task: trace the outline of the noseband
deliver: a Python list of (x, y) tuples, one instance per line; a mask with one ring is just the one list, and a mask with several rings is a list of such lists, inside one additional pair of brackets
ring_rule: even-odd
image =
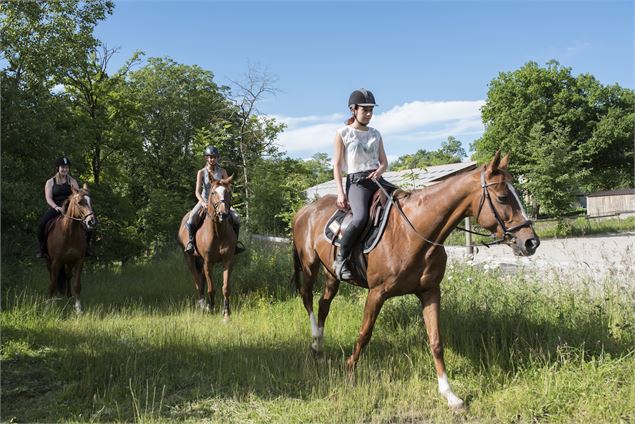
[(82, 225), (86, 231), (91, 231), (89, 228), (87, 222), (86, 224), (86, 219), (91, 216), (95, 215), (93, 211), (89, 213), (84, 215), (80, 218), (75, 217), (73, 216), (67, 215), (63, 213), (62, 216), (64, 219), (68, 219), (81, 222)]
[[(478, 223), (478, 218), (485, 202), (486, 199), (496, 220), (503, 232), (503, 237), (487, 243), (482, 243), (487, 246), (502, 243), (510, 240), (514, 240), (517, 238), (512, 234), (525, 227), (531, 227), (533, 230), (533, 222), (530, 220), (526, 220), (522, 223), (513, 227), (507, 228), (503, 220), (497, 210), (491, 198), (488, 187), (498, 183), (487, 183), (485, 179), (485, 171), (481, 169), (481, 181), (482, 193), (475, 219)], [(473, 232), (461, 228), (462, 230), (474, 233), (480, 235), (484, 235), (484, 234)]]

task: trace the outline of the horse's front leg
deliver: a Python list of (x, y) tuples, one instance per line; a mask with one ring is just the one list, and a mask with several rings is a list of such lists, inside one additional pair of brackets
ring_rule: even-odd
[(53, 299), (54, 294), (57, 290), (58, 284), (58, 276), (60, 269), (62, 265), (56, 261), (51, 261), (49, 267), (50, 280), (49, 289), (49, 301)]
[(387, 297), (381, 285), (369, 291), (366, 301), (363, 320), (359, 335), (352, 354), (347, 360), (346, 362), (349, 373), (352, 373), (359, 358), (362, 350), (371, 338), (373, 329), (378, 315)]
[(224, 322), (228, 322), (231, 312), (229, 299), (231, 291), (230, 286), (230, 279), (233, 266), (234, 258), (223, 261), (223, 285), (222, 290), (224, 299), (223, 312), (223, 318)]
[(57, 290), (58, 282), (58, 276), (61, 265), (54, 261), (49, 261), (48, 266), (50, 278), (49, 291), (49, 297), (45, 304), (45, 312), (48, 312), (49, 309), (54, 300), (54, 294)]
[(428, 335), (430, 349), (433, 356), (436, 371), (438, 379), (438, 387), (439, 391), (447, 400), (449, 406), (453, 409), (459, 409), (463, 407), (464, 403), (462, 399), (455, 395), (450, 386), (446, 372), (443, 354), (443, 348), (439, 326), (440, 302), (440, 287), (437, 285), (417, 295), (420, 300), (423, 307), (423, 317)]
[[(75, 310), (78, 315), (82, 314), (83, 312), (80, 300), (81, 288), (81, 274), (83, 267), (83, 261), (76, 266), (70, 268), (72, 271), (72, 278), (73, 282), (72, 286), (72, 294), (75, 298)], [(69, 280), (70, 283), (70, 277)]]
[(212, 272), (213, 270), (213, 264), (208, 260), (204, 260), (203, 273), (206, 279), (207, 283), (207, 291), (208, 295), (207, 302), (207, 306), (206, 308), (209, 312), (213, 310), (214, 300), (214, 288)]

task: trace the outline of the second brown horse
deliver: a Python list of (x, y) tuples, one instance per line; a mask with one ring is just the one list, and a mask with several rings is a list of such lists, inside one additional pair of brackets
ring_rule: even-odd
[[(423, 316), (438, 379), (438, 389), (452, 408), (462, 408), (463, 402), (451, 389), (446, 373), (439, 323), (441, 293), (440, 286), (446, 267), (447, 256), (442, 243), (465, 216), (474, 216), (479, 225), (497, 235), (500, 241), (512, 246), (514, 254), (528, 256), (534, 253), (540, 243), (511, 184), (512, 178), (508, 171), (508, 155), (501, 160), (498, 152), (490, 163), (468, 173), (453, 177), (437, 185), (397, 196), (396, 206), (402, 210), (403, 216), (393, 206), (386, 230), (379, 245), (368, 254), (367, 282), (368, 290), (361, 327), (351, 355), (347, 360), (348, 371), (353, 371), (363, 348), (370, 340), (375, 322), (385, 301), (394, 296), (413, 294), (418, 297), (423, 308)], [(309, 317), (313, 340), (311, 347), (316, 352), (322, 351), (325, 321), (332, 301), (340, 287), (332, 265), (334, 257), (332, 247), (323, 234), (326, 222), (336, 210), (335, 196), (323, 197), (301, 209), (295, 217), (293, 228), (293, 240), (296, 283)], [(313, 311), (313, 286), (321, 266), (326, 270), (325, 288), (320, 300), (317, 320)]]
[[(185, 258), (194, 281), (198, 297), (198, 303), (201, 308), (208, 310), (213, 309), (214, 299), (213, 266), (217, 263), (221, 263), (223, 267), (223, 286), (222, 290), (224, 299), (223, 310), (223, 320), (228, 320), (231, 312), (229, 299), (230, 293), (230, 279), (235, 257), (237, 238), (230, 221), (230, 213), (232, 193), (232, 176), (223, 180), (214, 180), (211, 187), (206, 211), (206, 216), (201, 227), (197, 231), (195, 241), (195, 252), (191, 254), (186, 253)], [(189, 213), (183, 217), (179, 228), (178, 241), (183, 248), (188, 242), (188, 230), (185, 226)], [(205, 281), (207, 285), (207, 300), (205, 296), (204, 291)]]

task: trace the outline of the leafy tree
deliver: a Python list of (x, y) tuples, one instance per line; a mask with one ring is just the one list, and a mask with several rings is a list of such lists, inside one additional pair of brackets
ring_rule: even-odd
[(252, 179), (250, 175), (252, 168), (262, 156), (275, 156), (278, 152), (278, 148), (275, 142), (278, 134), (285, 129), (285, 124), (279, 123), (273, 118), (261, 115), (258, 109), (258, 103), (277, 92), (274, 86), (276, 79), (265, 71), (251, 65), (242, 81), (233, 81), (235, 89), (231, 96), (235, 106), (233, 116), (238, 120), (236, 144), (238, 151), (239, 166), (242, 172), (241, 184), (243, 191), (245, 222), (250, 226), (251, 216), (250, 212)]
[(331, 159), (327, 153), (323, 153), (319, 152), (314, 154), (311, 159), (307, 160), (304, 164), (307, 169), (311, 172), (314, 181), (311, 185), (319, 184), (333, 179), (333, 171)]
[[(121, 158), (120, 163), (124, 173), (135, 177), (125, 189), (139, 213), (140, 227), (139, 231), (147, 246), (159, 247), (165, 243), (171, 243), (181, 215), (196, 202), (193, 193), (196, 170), (204, 164), (199, 146), (194, 144), (195, 140), (199, 142), (204, 135), (201, 131), (216, 122), (225, 122), (230, 106), (224, 95), (226, 88), (218, 86), (213, 80), (213, 73), (196, 66), (179, 64), (168, 58), (150, 58), (145, 66), (129, 73), (126, 84), (122, 86), (121, 97), (128, 98), (134, 103), (135, 154)], [(157, 226), (154, 222), (162, 213), (164, 224)]]
[(450, 135), (447, 140), (443, 142), (440, 148), (434, 151), (427, 151), (423, 149), (419, 150), (414, 154), (401, 156), (394, 162), (390, 165), (392, 170), (401, 170), (417, 168), (423, 168), (430, 166), (461, 162), (466, 153), (462, 146), (461, 142)]
[[(586, 74), (575, 77), (571, 74), (571, 68), (562, 67), (557, 61), (550, 61), (543, 69), (534, 62), (528, 63), (516, 71), (500, 73), (498, 77), (490, 82), (487, 101), (482, 110), (482, 118), (486, 128), (482, 137), (474, 142), (474, 159), (483, 162), (489, 159), (498, 149), (511, 153), (513, 159), (510, 166), (513, 174), (524, 178), (525, 183), (519, 186), (544, 204), (547, 211), (555, 215), (567, 213), (578, 190), (608, 189), (633, 186), (634, 180), (632, 171), (633, 157), (632, 141), (635, 118), (633, 91), (616, 86), (602, 86), (593, 76)], [(540, 178), (540, 170), (560, 170), (567, 184), (553, 183), (543, 180), (543, 184), (534, 184), (528, 181), (530, 173), (534, 178)], [(544, 150), (551, 147), (561, 154), (551, 154)], [(545, 164), (546, 157), (554, 163)], [(543, 141), (545, 145), (538, 145), (537, 140)]]
[(318, 182), (311, 166), (307, 166), (304, 161), (285, 157), (280, 153), (274, 157), (257, 160), (253, 167), (252, 204), (250, 229), (254, 232), (262, 234), (288, 235), (295, 212), (301, 208), (307, 200), (305, 190)]
[(81, 126), (69, 111), (69, 98), (57, 89), (68, 69), (86, 61), (87, 53), (100, 44), (93, 36), (93, 27), (112, 12), (113, 5), (111, 1), (98, 0), (90, 2), (62, 0), (54, 2), (0, 2), (0, 25), (2, 29), (0, 45), (6, 65), (2, 70), (1, 98), (2, 104), (1, 112), (2, 128), (1, 135), (2, 165), (2, 254), (20, 256), (35, 249), (35, 222), (46, 207), (43, 197), (44, 181), (54, 173), (53, 159), (64, 152), (73, 158), (73, 175), (81, 179), (85, 176), (86, 166), (83, 160), (83, 146), (79, 137)]

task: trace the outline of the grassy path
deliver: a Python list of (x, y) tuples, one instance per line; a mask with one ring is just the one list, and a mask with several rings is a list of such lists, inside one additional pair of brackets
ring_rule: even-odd
[(12, 266), (3, 266), (2, 312), (0, 318), (2, 329), (2, 421), (39, 422), (174, 422), (408, 422), (635, 422), (635, 367), (633, 295), (619, 284), (619, 275), (604, 282), (605, 295), (599, 298), (563, 285), (543, 286), (532, 278), (506, 277), (465, 267), (450, 268), (444, 281), (442, 323), (450, 378), (456, 393), (467, 401), (467, 411), (453, 415), (438, 394), (431, 356), (428, 350), (418, 302), (413, 296), (391, 299), (382, 310), (372, 339), (361, 359), (355, 386), (347, 380), (343, 365), (358, 332), (366, 291), (345, 285), (333, 304), (326, 329), (325, 354), (318, 359), (309, 353), (310, 329), (304, 308), (289, 285), (290, 268), (287, 251), (253, 248), (242, 258), (234, 280), (234, 312), (230, 324), (223, 324), (218, 311), (203, 314), (194, 308), (193, 288), (180, 255), (172, 255), (155, 264), (130, 266), (121, 270), (95, 270), (85, 275), (82, 301), (87, 312), (78, 318), (64, 301), (44, 313), (45, 274), (38, 266), (12, 276)]

